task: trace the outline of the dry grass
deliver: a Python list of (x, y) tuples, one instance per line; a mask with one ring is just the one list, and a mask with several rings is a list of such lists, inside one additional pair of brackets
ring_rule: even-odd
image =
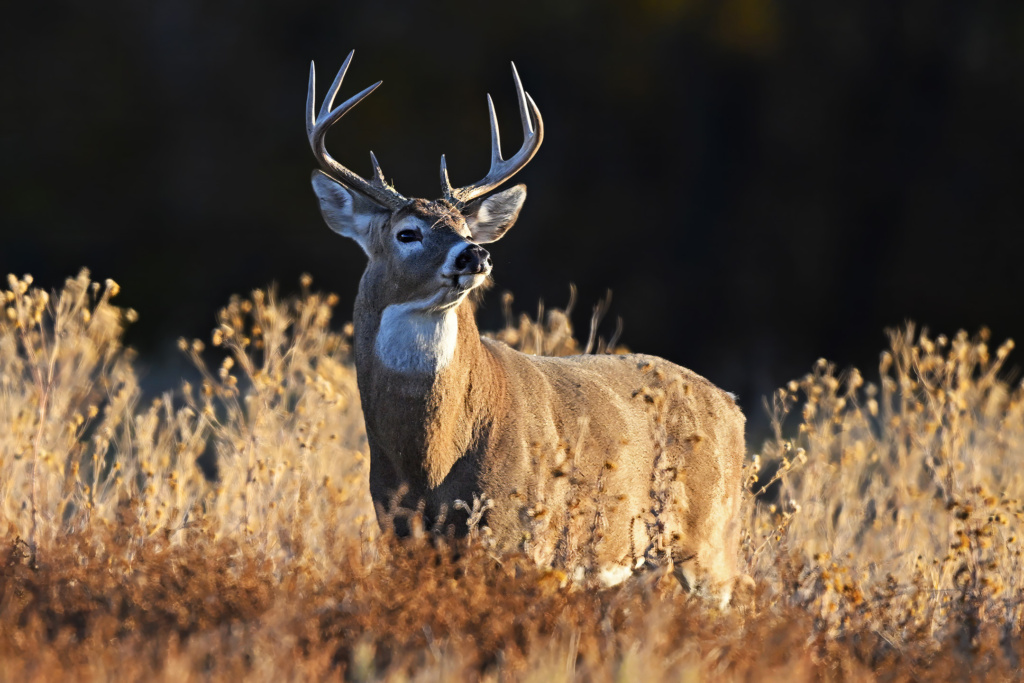
[[(98, 285), (83, 273), (50, 297), (27, 279), (10, 278), (0, 333), (0, 680), (171, 679), (532, 680), (847, 679), (1016, 678), (1024, 655), (1021, 542), (1024, 520), (1024, 389), (1007, 383), (1003, 369), (1011, 342), (991, 351), (986, 333), (932, 338), (909, 327), (893, 334), (876, 383), (819, 361), (811, 373), (770, 397), (776, 433), (750, 461), (741, 563), (758, 584), (751, 608), (725, 611), (678, 593), (671, 577), (653, 569), (609, 591), (575, 588), (560, 571), (539, 569), (520, 556), (494, 557), (483, 542), (426, 537), (401, 543), (377, 532), (366, 486), (367, 455), (347, 331), (330, 331), (334, 298), (310, 292), (307, 278), (300, 297), (280, 301), (271, 290), (228, 302), (206, 353), (202, 341), (180, 342), (202, 373), (202, 382), (144, 405), (121, 332), (135, 314), (112, 304), (117, 284)], [(552, 310), (541, 322), (513, 318), (498, 337), (529, 351), (568, 353), (580, 351), (565, 313)], [(195, 462), (202, 455), (215, 457), (218, 477), (210, 482)]]

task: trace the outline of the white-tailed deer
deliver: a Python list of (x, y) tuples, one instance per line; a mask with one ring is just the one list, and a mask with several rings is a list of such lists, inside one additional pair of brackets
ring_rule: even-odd
[(542, 143), (544, 128), (540, 112), (513, 69), (525, 141), (511, 159), (502, 160), (497, 119), (490, 97), (491, 163), (487, 176), (470, 186), (452, 187), (442, 155), (441, 199), (407, 199), (389, 186), (372, 152), (373, 175), (370, 181), (346, 169), (325, 151), (325, 132), (381, 83), (377, 82), (333, 109), (333, 102), (353, 56), (350, 52), (316, 114), (313, 67), (310, 72), (306, 125), (310, 144), (321, 167), (311, 178), (324, 220), (335, 231), (356, 241), (369, 257), (354, 306), (355, 361), (370, 450), (370, 491), (379, 514), (403, 491), (402, 505), (422, 509), (429, 523), (440, 515), (464, 521), (453, 509), (455, 500), (490, 499), (485, 524), (498, 548), (529, 550), (541, 564), (588, 561), (606, 583), (623, 579), (652, 555), (670, 558), (681, 581), (692, 589), (703, 588), (727, 601), (735, 578), (745, 419), (731, 396), (695, 373), (659, 358), (641, 355), (585, 355), (557, 358), (526, 355), (479, 334), (470, 293), (488, 281), (493, 262), (482, 245), (500, 239), (516, 220), (527, 194), (523, 184), (489, 195), (528, 163)]

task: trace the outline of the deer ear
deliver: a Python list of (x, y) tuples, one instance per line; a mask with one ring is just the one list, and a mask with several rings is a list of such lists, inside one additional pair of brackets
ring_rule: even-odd
[(497, 241), (515, 223), (526, 198), (526, 186), (521, 184), (472, 203), (462, 210), (474, 242), (483, 244)]
[(320, 211), (326, 223), (332, 230), (357, 242), (369, 256), (370, 233), (375, 221), (380, 218), (386, 218), (389, 212), (373, 203), (358, 193), (350, 190), (320, 171), (314, 170), (312, 176), (312, 185), (319, 202)]

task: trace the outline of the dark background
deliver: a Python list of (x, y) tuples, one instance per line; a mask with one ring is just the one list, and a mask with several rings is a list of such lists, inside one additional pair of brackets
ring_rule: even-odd
[[(76, 2), (8, 2), (0, 19), (0, 272), (32, 273), (39, 284), (56, 288), (82, 265), (123, 285), (120, 301), (141, 313), (128, 341), (141, 351), (151, 390), (174, 386), (183, 366), (173, 345), (179, 335), (207, 337), (227, 296), (278, 281), (283, 292), (296, 291), (298, 274), (310, 271), (317, 287), (339, 292), (345, 319), (364, 263), (361, 251), (323, 226), (308, 181), (313, 164), (302, 123), (309, 61), (319, 64), (321, 93), (350, 48), (356, 52), (341, 98), (381, 78), (384, 85), (337, 126), (328, 140), (334, 155), (359, 173), (368, 174), (370, 148), (406, 196), (438, 196), (438, 159), (445, 152), (454, 184), (467, 184), (487, 172), (488, 144), (485, 92), (495, 96), (508, 154), (521, 143), (509, 62), (514, 60), (546, 119), (544, 148), (518, 178), (531, 188), (525, 211), (508, 237), (493, 246), (498, 288), (514, 291), (518, 309), (565, 304), (570, 281), (580, 288), (577, 326), (584, 331), (590, 305), (611, 287), (615, 296), (604, 334), (623, 316), (627, 345), (687, 365), (738, 395), (756, 421), (761, 395), (806, 371), (819, 356), (871, 368), (885, 342), (883, 329), (912, 319), (946, 333), (990, 325), (996, 338), (1024, 335), (1020, 309), (1024, 215), (1024, 3), (857, 0), (786, 2), (774, 0), (527, 1), (518, 3), (135, 0)], [(480, 315), (484, 328), (501, 324), (496, 291)]]

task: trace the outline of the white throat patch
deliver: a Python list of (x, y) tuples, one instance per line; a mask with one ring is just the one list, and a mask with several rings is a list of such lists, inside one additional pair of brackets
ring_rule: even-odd
[(440, 311), (424, 308), (424, 302), (416, 301), (387, 306), (383, 312), (375, 343), (375, 354), (389, 369), (404, 373), (427, 374), (436, 372), (447, 366), (454, 357), (458, 334), (458, 321), (455, 307)]

